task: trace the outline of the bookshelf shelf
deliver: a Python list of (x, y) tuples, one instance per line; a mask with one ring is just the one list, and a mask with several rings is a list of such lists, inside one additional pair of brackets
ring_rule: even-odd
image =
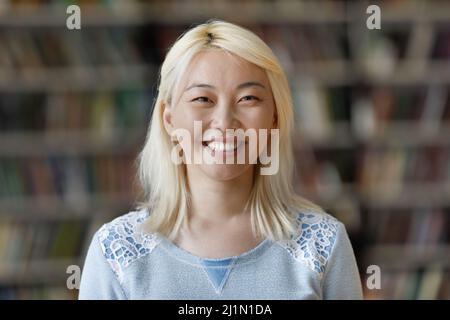
[(0, 90), (8, 92), (47, 91), (45, 92), (60, 91), (67, 91), (67, 87), (72, 91), (101, 90), (114, 90), (126, 88), (138, 89), (143, 90), (148, 88), (155, 73), (156, 67), (148, 64), (134, 65), (92, 66), (78, 66), (62, 67), (23, 69), (18, 74), (17, 70), (2, 68), (0, 71)]
[(294, 139), (296, 148), (301, 151), (302, 149), (307, 147), (311, 145), (318, 148), (325, 148), (329, 147), (346, 149), (347, 148), (354, 148), (357, 142), (353, 134), (352, 134), (350, 126), (348, 122), (334, 122), (328, 127), (329, 129), (324, 134), (316, 135), (313, 133), (309, 132), (307, 128), (303, 128), (300, 123)]
[[(328, 183), (325, 188), (320, 188), (319, 191), (308, 188), (301, 190), (302, 194), (317, 201), (326, 205), (330, 205), (340, 198), (349, 198), (363, 206), (374, 210), (379, 209), (398, 209), (432, 207), (436, 206), (441, 207), (450, 207), (450, 185), (447, 183), (434, 183), (416, 182), (403, 187), (402, 190), (397, 190), (399, 186), (396, 182), (387, 182), (382, 185), (369, 188), (353, 183), (345, 183), (334, 186)], [(387, 196), (385, 190), (392, 190)]]
[(72, 259), (35, 260), (27, 261), (19, 261), (15, 263), (0, 263), (0, 286), (4, 286), (13, 285), (19, 283), (23, 285), (34, 285), (38, 284), (53, 285), (57, 285), (63, 282), (65, 283), (69, 274), (66, 273), (67, 267), (71, 265), (80, 265), (83, 260), (84, 259), (80, 257), (75, 259), (71, 258)]
[[(443, 2), (436, 6), (436, 1), (413, 1), (409, 2), (405, 1), (397, 3), (393, 2), (386, 2), (381, 3), (383, 22), (390, 23), (432, 22), (437, 23), (444, 22), (448, 22), (450, 15), (450, 5)], [(360, 4), (355, 4), (348, 7), (348, 15), (353, 18), (351, 20), (357, 22), (361, 20), (361, 12), (365, 12), (369, 2), (363, 2)]]
[(444, 123), (425, 123), (410, 121), (411, 122), (397, 121), (393, 124), (385, 125), (382, 133), (375, 134), (373, 138), (367, 142), (376, 146), (380, 146), (385, 145), (393, 147), (417, 147), (429, 145), (450, 146), (450, 139), (447, 138), (450, 136), (450, 124)]
[[(145, 3), (135, 1), (119, 2), (111, 2), (105, 5), (90, 4), (81, 6), (83, 13), (83, 26), (137, 26), (148, 23), (171, 24), (184, 24), (218, 15), (232, 17), (238, 22), (253, 23), (291, 23), (296, 22), (317, 24), (322, 23), (333, 23), (360, 22), (367, 6), (355, 4), (349, 5), (344, 1), (316, 1), (312, 2), (278, 1), (267, 3), (258, 0), (244, 1), (235, 1), (225, 4), (218, 1), (209, 2), (201, 0), (197, 0), (188, 2), (171, 0), (170, 2), (156, 1)], [(35, 6), (21, 4), (11, 8), (5, 7), (0, 8), (0, 26), (29, 27), (55, 26), (64, 25), (66, 19), (65, 6), (56, 4)], [(386, 23), (435, 22), (433, 23), (446, 22), (450, 19), (450, 7), (449, 3), (442, 3), (438, 8), (424, 2), (414, 2), (409, 4), (393, 5), (386, 2), (383, 6), (383, 19)]]
[(134, 201), (133, 195), (120, 192), (111, 192), (102, 194), (89, 194), (85, 193), (75, 194), (68, 194), (61, 197), (53, 195), (49, 195), (10, 197), (6, 199), (0, 197), (1, 218), (3, 217), (29, 220), (38, 219), (61, 219), (84, 218), (88, 218), (93, 215), (98, 215), (109, 212), (115, 212), (119, 208), (128, 208)]
[(48, 131), (44, 133), (24, 132), (16, 132), (0, 133), (0, 157), (6, 157), (29, 156), (44, 156), (49, 154), (81, 156), (100, 154), (125, 154), (135, 150), (139, 143), (143, 142), (145, 135), (145, 128), (132, 128), (121, 132), (114, 130), (97, 130), (59, 131), (54, 132)]
[[(81, 6), (83, 13), (83, 24), (87, 26), (120, 26), (141, 25), (147, 23), (171, 24), (190, 23), (196, 20), (216, 16), (218, 12), (225, 16), (233, 16), (237, 20), (254, 23), (269, 22), (278, 22), (282, 23), (299, 21), (309, 23), (326, 22), (342, 22), (346, 20), (344, 3), (335, 3), (331, 1), (322, 1), (321, 6), (324, 9), (319, 12), (311, 4), (279, 1), (266, 5), (259, 1), (232, 2), (224, 5), (218, 1), (210, 2), (196, 0), (188, 3), (181, 1), (172, 1), (168, 2), (158, 1), (146, 3), (139, 3), (134, 1), (126, 2), (115, 2), (108, 6), (96, 5)], [(21, 5), (12, 9), (0, 11), (0, 26), (52, 26), (65, 25), (66, 14), (64, 6), (53, 5), (36, 7), (27, 5)]]
[(315, 136), (305, 129), (300, 128), (296, 134), (296, 146), (299, 151), (311, 145), (317, 148), (338, 148), (347, 149), (356, 148), (362, 144), (373, 147), (406, 148), (414, 147), (435, 146), (447, 147), (450, 146), (450, 123), (423, 123), (412, 121), (395, 121), (394, 123), (380, 124), (380, 129), (373, 133), (371, 137), (359, 137), (352, 129), (351, 125), (347, 122), (340, 122), (334, 121), (330, 126), (329, 132), (322, 136)]
[[(392, 208), (396, 209), (401, 208), (432, 207), (436, 206), (443, 207), (450, 207), (450, 185), (447, 181), (446, 183), (413, 183), (403, 186), (402, 190), (397, 192), (394, 190), (400, 187), (396, 183), (381, 185), (372, 192), (360, 191), (360, 197), (366, 205), (374, 209), (381, 208)], [(392, 193), (387, 193), (386, 190), (392, 190)]]
[[(398, 67), (389, 74), (384, 77), (376, 78), (368, 74), (368, 82), (373, 85), (401, 85), (405, 86), (410, 85), (443, 84), (450, 84), (450, 78), (449, 74), (450, 70), (450, 61), (438, 61), (427, 62), (427, 66), (423, 67), (420, 65), (424, 62), (420, 60), (406, 60), (399, 63)], [(360, 73), (365, 72), (361, 70)]]
[[(341, 60), (314, 61), (298, 63), (295, 67), (294, 75), (302, 74), (304, 77), (308, 77), (326, 85), (351, 85), (360, 82), (364, 79), (364, 83), (375, 86), (407, 86), (418, 85), (441, 84), (445, 85), (450, 83), (450, 62), (445, 60), (440, 61), (438, 60), (431, 61), (424, 65), (422, 60), (416, 60), (412, 59), (400, 61), (396, 69), (386, 76), (379, 77), (368, 72), (356, 62)], [(370, 63), (370, 59), (365, 59), (360, 62)]]
[(421, 267), (425, 267), (431, 264), (436, 264), (443, 267), (450, 268), (450, 246), (446, 245), (413, 245), (388, 244), (384, 245), (376, 245), (367, 247), (366, 258), (368, 263), (381, 264), (382, 268), (395, 269), (413, 269)]

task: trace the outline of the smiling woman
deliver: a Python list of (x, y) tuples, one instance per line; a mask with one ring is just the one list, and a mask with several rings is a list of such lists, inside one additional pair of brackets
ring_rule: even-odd
[[(360, 281), (352, 248), (343, 224), (310, 202), (294, 193), (292, 183), (294, 162), (292, 149), (293, 109), (288, 83), (281, 66), (269, 47), (253, 33), (236, 25), (221, 21), (210, 21), (186, 32), (170, 49), (161, 68), (159, 90), (146, 142), (139, 159), (139, 173), (146, 200), (139, 208), (102, 226), (94, 236), (87, 255), (80, 288), (80, 299), (349, 299), (362, 297)], [(201, 159), (205, 156), (226, 161), (220, 162), (187, 161), (190, 155)], [(261, 172), (274, 161), (281, 163), (270, 175)], [(185, 159), (181, 162), (171, 161), (174, 150)], [(245, 156), (242, 162), (229, 161), (240, 157), (241, 151)]]

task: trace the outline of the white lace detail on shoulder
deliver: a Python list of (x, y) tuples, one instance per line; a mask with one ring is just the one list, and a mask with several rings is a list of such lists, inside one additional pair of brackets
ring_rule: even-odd
[(121, 284), (123, 279), (123, 270), (135, 260), (148, 254), (157, 246), (160, 240), (155, 234), (144, 233), (136, 230), (136, 227), (144, 221), (149, 215), (146, 210), (132, 212), (117, 218), (101, 227), (98, 233), (98, 238), (104, 255)]
[(291, 236), (291, 240), (284, 241), (280, 241), (281, 246), (285, 248), (295, 259), (307, 265), (312, 270), (322, 277), (325, 271), (326, 265), (336, 240), (339, 221), (327, 214), (312, 212), (298, 213), (297, 220), (299, 233)]

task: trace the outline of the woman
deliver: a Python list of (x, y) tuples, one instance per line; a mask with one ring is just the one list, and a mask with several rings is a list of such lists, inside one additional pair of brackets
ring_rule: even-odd
[(140, 156), (140, 180), (145, 191), (146, 202), (138, 209), (106, 224), (95, 234), (87, 254), (79, 294), (80, 299), (357, 299), (362, 297), (361, 285), (353, 252), (344, 225), (318, 207), (295, 194), (291, 182), (294, 164), (292, 148), (293, 110), (288, 83), (280, 64), (268, 46), (252, 32), (235, 25), (220, 21), (211, 21), (190, 30), (177, 40), (168, 53), (161, 69), (159, 89), (145, 146)]

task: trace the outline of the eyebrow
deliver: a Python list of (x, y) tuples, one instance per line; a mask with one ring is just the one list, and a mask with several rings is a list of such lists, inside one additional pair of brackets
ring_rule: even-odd
[[(238, 90), (249, 87), (255, 86), (260, 87), (264, 89), (266, 89), (266, 87), (262, 84), (260, 82), (254, 81), (248, 81), (250, 82), (245, 82), (237, 86), (237, 88)], [(185, 91), (187, 91), (191, 89), (196, 87), (205, 88), (215, 89), (217, 88), (209, 84), (201, 83), (194, 83), (185, 89)]]

